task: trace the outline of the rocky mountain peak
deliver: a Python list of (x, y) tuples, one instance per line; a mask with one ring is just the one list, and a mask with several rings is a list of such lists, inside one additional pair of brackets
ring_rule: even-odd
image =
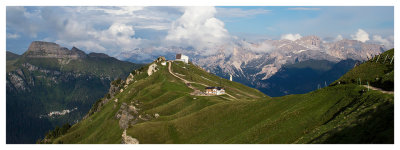
[(58, 44), (50, 42), (38, 41), (33, 41), (30, 45), (27, 51), (28, 52), (38, 52), (42, 51), (45, 52), (49, 52), (55, 50), (57, 50), (61, 48)]
[(86, 58), (87, 56), (85, 52), (75, 47), (74, 46), (71, 50), (72, 53), (74, 53), (78, 54), (80, 58)]
[(86, 57), (86, 54), (82, 51), (74, 47), (73, 50), (69, 50), (68, 48), (62, 47), (59, 45), (55, 43), (42, 41), (35, 41), (30, 44), (30, 45), (27, 51), (23, 54), (25, 57), (40, 58), (64, 58), (75, 59), (82, 58)]
[(108, 58), (111, 56), (107, 56), (109, 55), (103, 53), (99, 53), (91, 52), (92, 53), (88, 54), (89, 57), (102, 58)]
[(321, 44), (321, 39), (317, 36), (312, 35), (310, 36), (306, 36), (301, 38), (295, 41), (301, 45), (311, 49), (320, 48)]

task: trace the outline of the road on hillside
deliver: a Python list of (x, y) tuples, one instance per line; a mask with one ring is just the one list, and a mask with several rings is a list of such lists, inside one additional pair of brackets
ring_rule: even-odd
[[(382, 89), (371, 86), (369, 86), (369, 89), (380, 91), (380, 92), (388, 94), (394, 94), (394, 91), (386, 91)], [(362, 85), (367, 88), (368, 88), (368, 85)]]
[[(171, 66), (172, 62), (170, 61), (168, 61), (168, 70), (170, 74), (177, 78), (181, 80), (190, 88), (194, 90), (193, 94), (199, 96), (205, 96), (207, 95), (198, 94), (200, 93), (204, 93), (202, 92), (196, 88), (190, 85), (193, 83), (198, 84), (208, 87), (209, 87), (208, 85), (201, 83), (194, 82), (188, 81), (187, 80), (180, 77), (174, 73), (172, 71)], [(225, 94), (234, 99), (238, 99), (237, 98), (225, 92)]]

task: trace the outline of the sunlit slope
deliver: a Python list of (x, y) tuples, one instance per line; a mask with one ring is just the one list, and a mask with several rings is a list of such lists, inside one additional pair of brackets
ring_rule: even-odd
[[(372, 91), (367, 94), (360, 94), (363, 88), (352, 85), (341, 85), (322, 89), (318, 91), (307, 94), (299, 95), (294, 95), (271, 99), (252, 101), (238, 101), (227, 103), (220, 103), (210, 106), (195, 113), (169, 121), (164, 120), (160, 121), (147, 122), (133, 126), (128, 130), (128, 134), (136, 138), (142, 143), (308, 143), (312, 142), (323, 143), (331, 143), (328, 138), (320, 140), (321, 136), (337, 136), (344, 130), (351, 133), (352, 128), (357, 129), (357, 125), (362, 127), (353, 133), (350, 139), (339, 141), (332, 141), (332, 143), (346, 143), (393, 142), (393, 132), (393, 128), (385, 129), (393, 125), (393, 121), (390, 125), (390, 119), (393, 118), (393, 96), (382, 94), (377, 91)], [(371, 138), (371, 134), (380, 134), (371, 139), (362, 140), (365, 138)], [(379, 115), (387, 115), (383, 118), (376, 117)], [(390, 139), (392, 141), (378, 141)], [(381, 133), (382, 130), (389, 133)], [(369, 124), (372, 122), (376, 124)]]
[[(172, 69), (174, 73), (177, 73), (189, 81), (193, 81), (192, 85), (198, 89), (204, 91), (201, 85), (196, 83), (205, 84), (211, 86), (225, 86), (228, 93), (235, 97), (233, 98), (226, 95), (216, 96), (197, 96), (191, 95), (193, 89), (189, 88), (182, 80), (175, 77), (168, 72), (168, 65), (164, 66), (158, 61), (156, 72), (149, 76), (147, 72), (150, 65), (145, 66), (137, 71), (131, 72), (134, 74), (133, 81), (125, 88), (123, 88), (123, 92), (116, 94), (114, 98), (103, 106), (102, 105), (101, 110), (95, 113), (86, 119), (73, 126), (66, 135), (59, 139), (64, 143), (121, 143), (121, 135), (123, 131), (118, 124), (119, 120), (115, 117), (122, 103), (131, 103), (131, 101), (139, 101), (140, 105), (138, 107), (143, 114), (160, 114), (159, 118), (149, 121), (140, 120), (137, 124), (141, 124), (145, 122), (169, 121), (177, 118), (181, 118), (190, 115), (208, 107), (220, 103), (229, 103), (235, 101), (245, 101), (268, 98), (269, 97), (255, 89), (250, 88), (238, 83), (229, 81), (208, 73), (196, 66), (191, 64), (185, 64), (181, 62), (172, 62)], [(112, 101), (118, 98), (118, 102)], [(54, 141), (57, 143), (60, 141)]]
[(351, 70), (335, 82), (332, 84), (337, 84), (338, 82), (347, 83), (359, 84), (363, 85), (367, 85), (367, 83), (372, 86), (384, 89), (385, 90), (393, 91), (394, 87), (394, 49), (392, 49), (374, 57), (360, 65)]
[[(171, 67), (175, 75), (179, 75), (180, 79), (170, 74), (168, 70), (168, 63), (165, 67), (156, 62), (158, 71), (149, 76), (145, 73), (137, 72), (147, 72), (150, 65), (134, 72), (134, 81), (91, 116), (75, 125), (69, 130), (67, 134), (53, 141), (55, 143), (121, 143), (124, 129), (118, 116), (122, 108), (135, 106), (134, 111), (139, 112), (132, 118), (143, 118), (131, 123), (126, 127), (127, 135), (138, 140), (140, 144), (147, 143), (393, 143), (394, 136), (393, 132), (394, 126), (393, 121), (394, 111), (392, 94), (385, 94), (379, 91), (369, 90), (363, 86), (351, 83), (336, 84), (305, 94), (271, 98), (264, 95), (258, 91), (240, 84), (217, 77), (191, 64), (187, 64), (173, 62)], [(188, 87), (182, 79), (198, 83), (195, 87), (200, 90), (204, 84), (211, 86), (224, 86), (230, 96), (192, 96), (193, 89)]]

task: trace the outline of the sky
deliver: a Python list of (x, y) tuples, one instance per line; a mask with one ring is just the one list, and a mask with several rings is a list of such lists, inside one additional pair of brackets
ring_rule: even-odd
[(32, 41), (43, 41), (54, 42), (68, 48), (74, 46), (87, 52), (99, 52), (114, 56), (140, 48), (159, 47), (188, 47), (201, 50), (240, 40), (245, 40), (251, 42), (259, 42), (265, 40), (275, 40), (284, 39), (295, 40), (307, 35), (318, 35), (325, 43), (344, 39), (351, 39), (369, 43), (382, 44), (389, 48), (393, 48), (394, 34), (394, 6), (384, 6), (374, 7), (370, 6), (352, 7), (347, 6), (335, 7), (286, 7), (279, 6), (265, 7), (261, 6), (231, 7), (222, 6), (212, 7), (169, 7), (165, 6), (155, 7), (50, 7), (26, 7), (6, 6), (6, 50), (19, 54), (25, 52)]

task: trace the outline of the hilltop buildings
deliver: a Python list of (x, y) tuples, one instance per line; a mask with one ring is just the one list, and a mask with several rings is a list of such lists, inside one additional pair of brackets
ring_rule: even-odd
[(185, 55), (181, 54), (177, 54), (176, 57), (175, 61), (182, 61), (186, 63), (188, 63), (189, 57)]
[(222, 87), (207, 87), (205, 88), (206, 92), (204, 93), (211, 95), (220, 95), (225, 94), (225, 89)]

